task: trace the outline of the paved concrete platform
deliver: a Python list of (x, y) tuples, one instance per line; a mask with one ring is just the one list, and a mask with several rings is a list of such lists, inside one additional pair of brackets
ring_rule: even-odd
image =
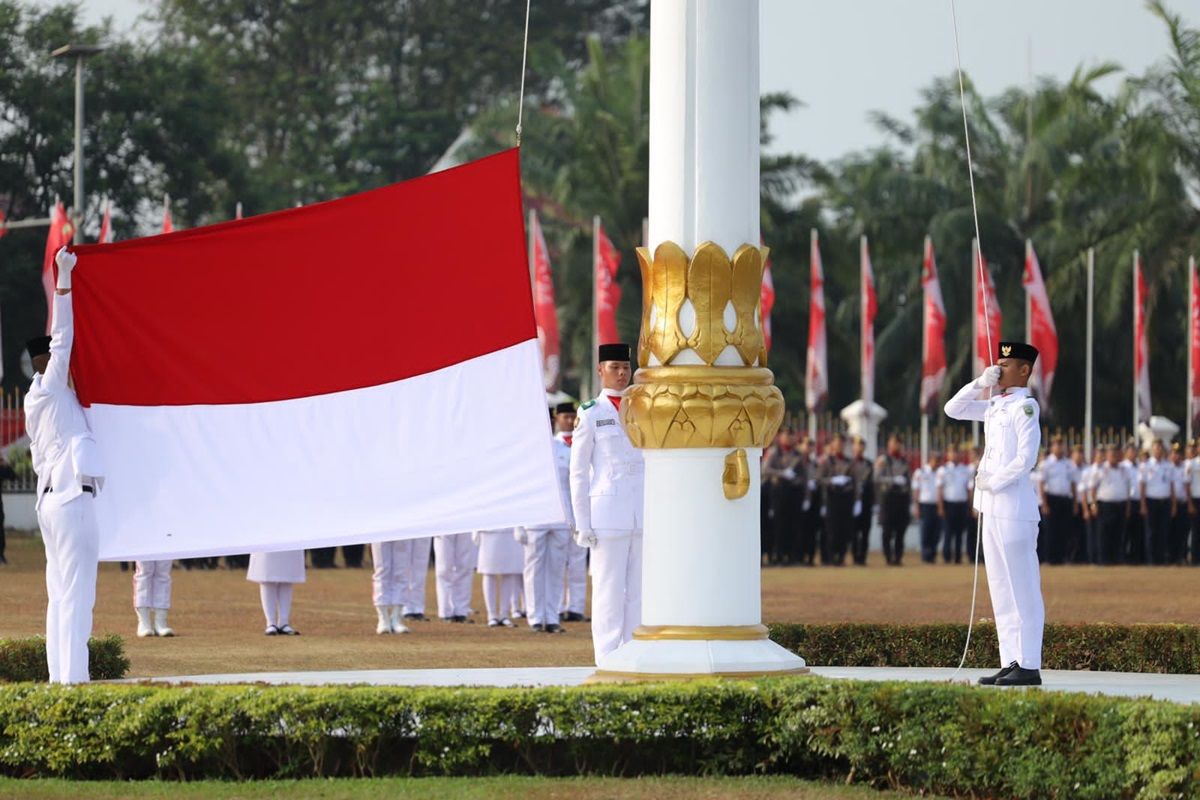
[[(381, 670), (314, 672), (278, 672), (176, 676), (145, 679), (124, 679), (121, 683), (151, 683), (315, 685), (464, 686), (514, 687), (519, 686), (578, 686), (595, 671), (593, 667), (546, 667), (540, 668)], [(1147, 697), (1185, 704), (1200, 703), (1200, 675), (1176, 675), (1047, 670), (1043, 674), (1043, 690), (1084, 693), (1126, 697)], [(811, 667), (813, 675), (829, 678), (874, 681), (948, 682), (956, 671), (949, 668)], [(979, 677), (995, 671), (970, 669), (959, 672), (956, 682), (974, 684)]]

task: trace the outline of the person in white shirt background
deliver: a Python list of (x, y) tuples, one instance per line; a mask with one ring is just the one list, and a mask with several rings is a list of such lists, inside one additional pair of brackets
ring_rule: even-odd
[(1173, 493), (1174, 499), (1168, 546), (1167, 563), (1178, 565), (1186, 564), (1187, 560), (1189, 521), (1187, 509), (1187, 479), (1183, 448), (1181, 444), (1177, 442), (1172, 444), (1169, 460), (1172, 466)]
[(938, 474), (939, 464), (938, 455), (931, 451), (927, 463), (916, 470), (912, 476), (914, 515), (919, 521), (919, 537), (921, 558), (924, 563), (935, 563), (941, 535), (941, 520), (938, 513)]
[(938, 515), (941, 520), (943, 529), (943, 559), (945, 563), (961, 563), (963, 551), (963, 535), (969, 520), (969, 497), (972, 474), (968, 466), (961, 463), (958, 448), (952, 445), (947, 448), (944, 464), (937, 469), (938, 507)]
[(1041, 479), (1038, 485), (1041, 499), (1042, 527), (1040, 538), (1045, 540), (1038, 550), (1045, 555), (1045, 562), (1057, 566), (1072, 557), (1071, 546), (1074, 531), (1074, 520), (1078, 471), (1073, 462), (1066, 457), (1064, 437), (1056, 435), (1051, 438), (1050, 452), (1043, 460), (1039, 469)]
[(1141, 466), (1139, 474), (1141, 486), (1141, 509), (1144, 526), (1144, 551), (1147, 563), (1158, 565), (1167, 564), (1171, 519), (1175, 506), (1174, 483), (1174, 468), (1166, 457), (1165, 446), (1161, 440), (1155, 440), (1151, 447), (1151, 455)]

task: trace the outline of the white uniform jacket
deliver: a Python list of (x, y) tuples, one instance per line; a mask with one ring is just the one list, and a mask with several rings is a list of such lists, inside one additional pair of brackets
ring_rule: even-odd
[(973, 507), (982, 515), (1009, 520), (1035, 522), (1040, 519), (1039, 500), (1031, 479), (1031, 473), (1037, 463), (1040, 441), (1040, 414), (1038, 405), (1026, 388), (1013, 388), (988, 400), (978, 399), (980, 388), (973, 382), (961, 389), (945, 406), (945, 413), (953, 419), (984, 421), (985, 449), (977, 470), (988, 475), (989, 491), (975, 490)]
[(584, 404), (579, 409), (570, 452), (570, 476), (571, 502), (576, 530), (592, 530), (602, 539), (603, 534), (641, 532), (643, 525), (644, 482), (644, 463), (641, 451), (633, 446), (621, 424), (617, 410), (608, 396), (618, 393), (607, 390), (599, 397)]
[(574, 524), (571, 497), (570, 476), (571, 446), (566, 443), (564, 435), (560, 433), (553, 438), (552, 443), (556, 473), (559, 485), (562, 503), (567, 519), (560, 524), (531, 526), (529, 532), (540, 532), (548, 530), (555, 530), (574, 529)]
[(96, 446), (80, 404), (68, 381), (73, 337), (73, 308), (70, 293), (53, 297), (53, 324), (49, 363), (44, 374), (35, 375), (24, 401), (24, 407), (33, 468), (38, 477), (35, 507), (41, 508), (42, 502), (64, 504), (82, 494), (85, 480), (97, 490), (101, 488), (103, 472)]

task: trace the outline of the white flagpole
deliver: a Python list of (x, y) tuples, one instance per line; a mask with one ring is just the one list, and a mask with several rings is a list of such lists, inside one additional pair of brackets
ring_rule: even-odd
[(1132, 283), (1133, 323), (1133, 358), (1132, 362), (1133, 370), (1133, 412), (1131, 434), (1135, 441), (1138, 436), (1138, 425), (1140, 417), (1139, 410), (1139, 382), (1140, 376), (1137, 365), (1138, 355), (1138, 327), (1140, 316), (1138, 297), (1138, 271), (1139, 251), (1135, 249), (1133, 254)]
[(1085, 360), (1086, 364), (1085, 385), (1085, 419), (1084, 444), (1087, 462), (1091, 463), (1093, 455), (1093, 381), (1094, 347), (1093, 343), (1094, 329), (1094, 248), (1089, 248), (1087, 256), (1087, 289), (1086, 312), (1086, 349)]
[(1189, 258), (1188, 264), (1189, 286), (1188, 302), (1189, 310), (1186, 340), (1188, 344), (1187, 351), (1187, 384), (1185, 408), (1186, 410), (1185, 441), (1190, 442), (1193, 437), (1193, 419), (1195, 412), (1193, 405), (1193, 382), (1195, 378), (1193, 362), (1193, 349), (1195, 345), (1193, 338), (1193, 332), (1196, 322), (1194, 318), (1195, 310), (1194, 306), (1195, 286), (1195, 256)]
[[(978, 239), (972, 239), (972, 258), (971, 262), (972, 290), (970, 305), (972, 321), (972, 358), (970, 368), (971, 373), (970, 378), (974, 378), (981, 355), (978, 351), (978, 334), (979, 294), (980, 288), (978, 280), (979, 260)], [(979, 446), (979, 425), (978, 421), (972, 421), (972, 446), (976, 448)]]
[(590, 393), (590, 397), (598, 394), (598, 382), (599, 309), (598, 284), (599, 254), (599, 235), (601, 222), (599, 215), (594, 215), (593, 220), (593, 245), (592, 252), (593, 262), (591, 276), (593, 295), (592, 333), (592, 370), (589, 380), (589, 384), (593, 389)]

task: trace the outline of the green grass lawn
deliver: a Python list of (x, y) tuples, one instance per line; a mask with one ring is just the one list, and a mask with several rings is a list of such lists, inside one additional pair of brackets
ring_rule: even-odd
[(530, 777), (492, 777), (488, 778), (352, 779), (243, 782), (202, 781), (189, 783), (143, 782), (79, 782), (60, 780), (21, 780), (0, 778), (0, 797), (38, 800), (88, 798), (194, 798), (230, 800), (269, 798), (340, 800), (440, 800), (459, 797), (465, 800), (597, 800), (615, 798), (638, 800), (678, 800), (696, 798), (711, 800), (774, 800), (779, 797), (794, 800), (894, 800), (912, 795), (803, 781), (784, 777), (705, 778), (683, 777), (558, 779)]

